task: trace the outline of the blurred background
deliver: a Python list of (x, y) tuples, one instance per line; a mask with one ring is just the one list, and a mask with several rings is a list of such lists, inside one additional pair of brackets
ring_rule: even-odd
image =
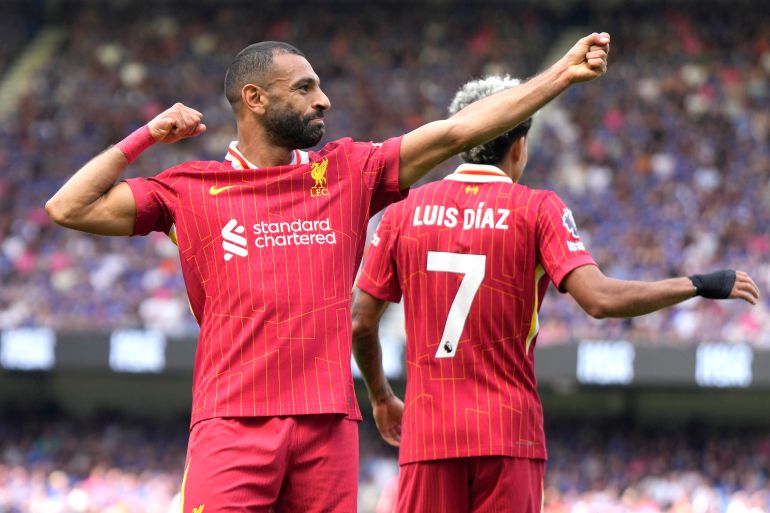
[[(198, 327), (189, 313), (175, 248), (163, 234), (131, 239), (89, 236), (53, 226), (42, 209), (47, 198), (89, 158), (179, 100), (203, 112), (209, 129), (202, 138), (149, 150), (128, 171), (146, 177), (185, 160), (221, 160), (236, 131), (222, 89), (224, 71), (237, 51), (254, 41), (273, 39), (289, 41), (306, 53), (332, 102), (325, 142), (343, 136), (378, 141), (443, 117), (454, 91), (467, 80), (495, 72), (528, 78), (555, 60), (584, 33), (605, 30), (613, 35), (609, 72), (602, 80), (572, 88), (535, 117), (524, 185), (555, 190), (573, 210), (582, 238), (606, 274), (621, 279), (658, 279), (731, 267), (749, 272), (764, 294), (759, 306), (694, 299), (660, 313), (631, 320), (592, 320), (568, 297), (551, 290), (541, 310), (537, 355), (549, 450), (545, 510), (549, 513), (770, 513), (770, 19), (767, 0), (635, 0), (401, 1), (397, 0), (259, 1), (3, 0), (0, 4), (0, 481), (0, 513), (169, 512), (180, 484), (187, 439), (192, 363)], [(397, 453), (382, 442), (374, 428), (363, 387), (357, 384), (362, 410), (359, 512), (388, 512)], [(398, 391), (403, 390), (403, 312), (392, 307), (381, 332), (388, 372)], [(439, 179), (457, 164), (449, 161), (425, 180)]]

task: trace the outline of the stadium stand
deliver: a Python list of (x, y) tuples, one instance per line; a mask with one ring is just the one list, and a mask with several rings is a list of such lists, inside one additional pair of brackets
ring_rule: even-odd
[(14, 62), (16, 58), (39, 29), (41, 18), (41, 2), (34, 0), (29, 2), (6, 2), (0, 3), (0, 29), (3, 35), (3, 43), (0, 47), (0, 79)]
[[(333, 102), (328, 139), (349, 134), (377, 141), (441, 116), (455, 85), (470, 77), (504, 70), (520, 76), (533, 74), (560, 30), (585, 19), (613, 30), (613, 71), (601, 82), (571, 91), (543, 120), (540, 135), (533, 144), (525, 183), (559, 190), (574, 211), (581, 233), (601, 265), (614, 277), (649, 278), (731, 265), (750, 271), (763, 289), (770, 285), (770, 267), (762, 258), (770, 249), (767, 224), (770, 189), (767, 176), (768, 72), (770, 65), (765, 23), (755, 18), (751, 2), (664, 9), (638, 2), (606, 13), (598, 7), (581, 14), (528, 7), (514, 14), (496, 4), (483, 8), (451, 3), (415, 9), (406, 20), (387, 2), (363, 10), (284, 17), (278, 4), (258, 13), (237, 3), (220, 9), (205, 2), (196, 10), (175, 10), (168, 4), (138, 9), (122, 4), (67, 9), (62, 20), (70, 35), (46, 68), (36, 75), (14, 115), (1, 126), (0, 283), (0, 328), (41, 325), (66, 330), (144, 326), (175, 333), (195, 333), (196, 326), (189, 313), (174, 250), (162, 236), (125, 242), (94, 238), (52, 227), (41, 206), (60, 183), (90, 156), (176, 100), (189, 103), (205, 113), (209, 131), (201, 140), (150, 151), (129, 172), (148, 175), (181, 161), (201, 158), (220, 159), (234, 129), (219, 84), (228, 60), (247, 39), (275, 38), (296, 41), (307, 52)], [(767, 301), (752, 310), (736, 304), (692, 301), (674, 309), (633, 321), (592, 322), (568, 299), (553, 293), (543, 308), (541, 344), (613, 333), (632, 340), (665, 341), (722, 340), (770, 345), (770, 312)], [(227, 29), (236, 22), (249, 27), (247, 33)]]
[[(683, 430), (625, 425), (622, 418), (609, 423), (579, 423), (552, 427), (548, 431), (550, 459), (546, 481), (546, 512), (553, 513), (615, 512), (620, 513), (707, 512), (762, 512), (770, 510), (768, 475), (770, 467), (770, 435), (765, 431), (688, 426)], [(178, 490), (185, 451), (184, 420), (162, 424), (106, 414), (85, 422), (54, 414), (17, 414), (15, 424), (0, 426), (0, 511), (4, 513), (123, 513), (168, 513)], [(361, 435), (362, 462), (360, 472), (359, 512), (374, 511), (383, 484), (398, 471), (392, 451), (377, 441), (378, 436), (371, 424), (363, 424)]]
[[(194, 336), (198, 328), (189, 313), (175, 247), (162, 235), (127, 240), (92, 237), (53, 226), (43, 211), (44, 201), (90, 156), (119, 139), (169, 104), (180, 100), (204, 112), (209, 131), (198, 140), (147, 151), (129, 172), (144, 176), (189, 159), (221, 159), (235, 131), (220, 86), (228, 61), (247, 41), (277, 38), (294, 42), (308, 54), (332, 103), (326, 140), (352, 134), (361, 139), (381, 140), (442, 116), (456, 86), (473, 76), (502, 72), (524, 77), (535, 73), (562, 33), (575, 26), (608, 30), (613, 36), (610, 73), (597, 83), (568, 91), (553, 108), (535, 119), (540, 131), (533, 139), (524, 184), (557, 190), (573, 210), (583, 238), (609, 276), (646, 279), (731, 266), (744, 269), (755, 278), (764, 296), (755, 308), (724, 302), (690, 301), (667, 311), (630, 321), (594, 321), (570, 299), (551, 290), (541, 313), (540, 346), (590, 339), (638, 341), (657, 344), (724, 341), (770, 347), (770, 20), (757, 14), (762, 4), (745, 0), (694, 2), (545, 2), (543, 6), (444, 0), (417, 5), (382, 0), (360, 4), (339, 0), (300, 12), (283, 1), (266, 2), (257, 11), (251, 3), (198, 1), (184, 3), (80, 2), (56, 1), (44, 16), (40, 3), (0, 3), (0, 74), (6, 72), (46, 19), (66, 30), (66, 41), (32, 80), (12, 115), (0, 121), (0, 330), (41, 326), (61, 332), (102, 331), (137, 327), (156, 328), (172, 335)], [(770, 439), (766, 428), (642, 428), (618, 423), (602, 425), (583, 418), (572, 428), (550, 425), (546, 513), (723, 513), (770, 513)], [(4, 411), (0, 423), (0, 513), (167, 512), (180, 483), (185, 448), (184, 418), (177, 424), (110, 416), (88, 420)], [(362, 425), (359, 512), (374, 512), (382, 489), (397, 470), (394, 452), (383, 445), (368, 418)], [(431, 175), (434, 180), (453, 166), (447, 164)]]
[[(767, 197), (770, 192), (767, 156), (770, 55), (764, 22), (752, 23), (753, 3), (739, 3), (734, 10), (721, 3), (712, 2), (659, 11), (653, 6), (625, 6), (605, 20), (615, 28), (613, 72), (595, 89), (570, 90), (561, 104), (562, 111), (557, 123), (549, 123), (527, 174), (540, 185), (557, 189), (576, 213), (583, 236), (600, 264), (613, 276), (640, 279), (686, 274), (727, 265), (745, 269), (756, 277), (763, 291), (770, 285), (766, 255), (770, 252)], [(570, 330), (576, 338), (596, 336), (610, 328), (622, 336), (654, 342), (662, 341), (661, 332), (676, 340), (749, 342), (767, 346), (770, 332), (767, 300), (757, 309), (736, 308), (735, 304), (708, 304), (694, 300), (668, 311), (627, 322), (591, 322), (563, 296), (552, 305), (544, 304), (543, 344)]]

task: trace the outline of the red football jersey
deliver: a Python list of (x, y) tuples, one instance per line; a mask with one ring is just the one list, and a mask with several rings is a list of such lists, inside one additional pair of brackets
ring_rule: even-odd
[(407, 338), (407, 385), (400, 454), (400, 463), (457, 457), (501, 455), (539, 459), (546, 459), (542, 412), (534, 369), (533, 351), (538, 331), (538, 312), (550, 279), (559, 287), (563, 278), (576, 267), (595, 263), (579, 238), (572, 215), (555, 193), (531, 189), (515, 183), (497, 167), (465, 164), (443, 180), (415, 189), (407, 200), (388, 208), (374, 236), (357, 286), (376, 297), (397, 303), (404, 294)]
[(369, 217), (386, 205), (403, 197), (398, 186), (400, 137), (381, 143), (364, 143), (343, 139), (328, 144), (318, 153), (295, 152), (291, 165), (257, 169), (231, 144), (225, 162), (189, 162), (167, 170), (154, 177), (127, 179), (137, 204), (135, 235), (159, 230), (176, 236), (184, 279), (193, 312), (201, 327), (193, 375), (193, 403), (191, 424), (211, 417), (268, 416), (325, 413), (341, 413), (360, 420), (351, 372), (351, 290), (362, 254)]

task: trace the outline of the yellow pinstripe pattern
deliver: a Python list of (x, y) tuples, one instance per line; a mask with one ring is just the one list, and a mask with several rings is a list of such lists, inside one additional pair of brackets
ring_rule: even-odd
[[(406, 207), (390, 215), (387, 223), (402, 227), (405, 231), (395, 243), (388, 240), (395, 234), (383, 232), (384, 225), (377, 231), (387, 247), (398, 243), (399, 283), (402, 292), (412, 291), (406, 304), (407, 321), (429, 314), (435, 319), (413, 324), (419, 348), (407, 356), (410, 388), (415, 395), (406, 406), (405, 428), (415, 437), (401, 448), (407, 460), (484, 453), (492, 442), (497, 447), (505, 439), (522, 442), (519, 450), (529, 455), (536, 449), (528, 447), (537, 433), (527, 434), (523, 427), (511, 429), (513, 422), (524, 422), (536, 429), (527, 412), (536, 406), (527, 394), (490, 370), (498, 365), (495, 350), (478, 347), (487, 328), (485, 316), (470, 317), (460, 344), (468, 349), (438, 365), (428, 364), (435, 350), (435, 326), (444, 324), (443, 308), (434, 308), (436, 299), (442, 305), (448, 301), (444, 295), (453, 296), (457, 278), (449, 273), (428, 278), (422, 260), (428, 250), (438, 249), (461, 252), (482, 242), (480, 230), (458, 231), (438, 225), (431, 234), (427, 229), (410, 230), (415, 205), (440, 205), (474, 209), (482, 202), (495, 209), (504, 208), (521, 216), (539, 202), (536, 194), (516, 194), (515, 199), (505, 186), (483, 185), (476, 194), (465, 200), (462, 187), (444, 187), (414, 192)], [(504, 275), (513, 275), (517, 267), (531, 258), (537, 246), (527, 241), (521, 242), (514, 235), (500, 247), (496, 244), (485, 244), (493, 262), (514, 262), (494, 269), (479, 289), (479, 302), (501, 312), (491, 317), (502, 324), (497, 328), (502, 334), (511, 329), (504, 324), (503, 317), (509, 315), (510, 301), (521, 302), (523, 287), (514, 285)], [(524, 336), (531, 327), (532, 316), (526, 317), (531, 301), (529, 297), (524, 300), (528, 307), (515, 321), (518, 327), (506, 337), (488, 343), (499, 344), (521, 341), (525, 355), (529, 350), (537, 329), (528, 337)], [(362, 277), (384, 289), (390, 288), (391, 273), (383, 247), (377, 247), (374, 267), (364, 269)], [(518, 379), (528, 379), (525, 362), (515, 363), (511, 373)], [(464, 379), (471, 380), (471, 401), (459, 399)], [(502, 394), (496, 399), (490, 389), (480, 387), (479, 381), (492, 383)], [(464, 437), (458, 438), (447, 431), (454, 421), (459, 425), (458, 436), (464, 430)], [(430, 282), (439, 285), (434, 289), (422, 291)], [(437, 418), (442, 405), (445, 410), (445, 418)], [(499, 301), (496, 294), (501, 294), (511, 300)], [(509, 238), (516, 230), (499, 235)], [(538, 278), (546, 274), (541, 266)], [(539, 297), (532, 307), (537, 310)], [(442, 297), (435, 296), (443, 288)], [(441, 386), (429, 385), (441, 382)]]
[(529, 354), (530, 344), (539, 331), (539, 320), (538, 316), (539, 298), (539, 283), (541, 278), (545, 275), (545, 271), (542, 265), (538, 264), (535, 271), (533, 308), (531, 318), (530, 329), (525, 341), (525, 353)]
[(185, 491), (187, 479), (188, 474), (191, 463), (191, 457), (185, 469), (181, 486), (180, 493), (180, 513), (184, 513)]
[[(193, 309), (202, 324), (194, 377), (192, 422), (223, 415), (266, 415), (329, 412), (357, 415), (355, 404), (350, 401), (350, 364), (343, 357), (350, 352), (349, 290), (362, 246), (361, 237), (367, 225), (369, 204), (395, 198), (394, 182), (398, 156), (395, 145), (384, 147), (347, 141), (326, 152), (329, 196), (312, 197), (309, 193), (313, 182), (308, 161), (301, 166), (285, 166), (273, 173), (253, 168), (245, 159), (234, 159), (249, 169), (240, 169), (226, 163), (204, 162), (189, 163), (144, 181), (137, 200), (144, 225), (161, 220), (168, 225), (169, 237), (177, 242)], [(302, 248), (298, 245), (256, 249), (247, 232), (248, 257), (222, 261), (221, 229), (231, 218), (248, 231), (255, 220), (269, 222), (319, 217), (328, 217), (338, 246), (321, 248)], [(225, 194), (210, 195), (210, 189), (232, 188)]]

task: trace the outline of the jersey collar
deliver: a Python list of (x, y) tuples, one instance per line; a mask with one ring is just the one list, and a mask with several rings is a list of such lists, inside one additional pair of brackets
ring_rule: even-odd
[[(237, 141), (232, 141), (229, 146), (224, 160), (230, 162), (233, 169), (237, 170), (254, 169), (258, 169), (258, 167), (246, 159), (243, 155), (237, 148)], [(309, 162), (309, 153), (299, 150), (294, 150), (292, 153), (292, 158), (289, 165), (305, 164)]]
[(462, 164), (451, 174), (443, 179), (471, 183), (480, 183), (503, 182), (513, 183), (513, 180), (499, 168), (491, 165), (473, 164)]

